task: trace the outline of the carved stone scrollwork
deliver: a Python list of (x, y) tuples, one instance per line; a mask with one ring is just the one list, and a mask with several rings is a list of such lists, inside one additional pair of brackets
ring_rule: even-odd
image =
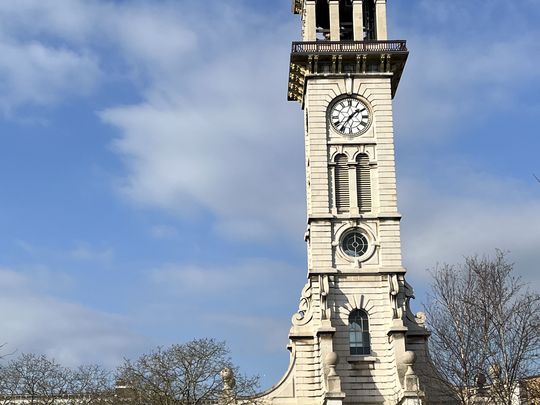
[(404, 312), (408, 320), (412, 322), (416, 322), (415, 316), (412, 312), (410, 306), (410, 301), (415, 298), (413, 287), (403, 278), (404, 286), (404, 294), (405, 298), (404, 305)]
[(392, 305), (393, 319), (401, 320), (405, 321), (405, 318), (411, 322), (416, 323), (422, 326), (410, 309), (410, 301), (415, 298), (413, 289), (403, 276), (394, 274), (389, 276), (389, 282), (390, 300)]
[(327, 298), (329, 294), (330, 290), (329, 283), (329, 279), (328, 275), (320, 275), (319, 278), (320, 291), (321, 313), (321, 319), (325, 320), (330, 318), (330, 308), (328, 307)]
[(393, 319), (401, 319), (399, 308), (399, 303), (398, 301), (400, 289), (398, 277), (397, 275), (392, 275), (389, 277), (390, 291), (390, 298), (392, 305), (393, 315)]
[(415, 320), (418, 325), (422, 327), (425, 327), (426, 325), (427, 317), (425, 313), (423, 312), (417, 312), (417, 314), (415, 316)]
[(293, 315), (292, 320), (293, 325), (297, 326), (301, 326), (305, 325), (311, 321), (313, 317), (312, 304), (312, 289), (311, 280), (309, 280), (305, 286), (302, 291), (298, 312)]

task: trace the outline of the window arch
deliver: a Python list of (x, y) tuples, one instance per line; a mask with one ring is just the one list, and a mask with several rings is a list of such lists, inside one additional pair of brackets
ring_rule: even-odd
[(358, 207), (360, 212), (370, 212), (372, 208), (371, 185), (371, 176), (369, 163), (369, 159), (368, 155), (364, 154), (359, 154), (356, 159), (356, 170), (357, 192)]
[(338, 213), (349, 212), (350, 208), (349, 183), (349, 170), (348, 159), (345, 154), (340, 154), (335, 157), (335, 190), (336, 206)]
[(367, 355), (371, 354), (370, 343), (369, 322), (367, 313), (364, 310), (356, 309), (349, 314), (349, 333), (350, 355)]

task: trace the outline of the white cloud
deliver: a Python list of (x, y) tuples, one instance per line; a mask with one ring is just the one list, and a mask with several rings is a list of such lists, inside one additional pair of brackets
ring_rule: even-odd
[(152, 74), (151, 80), (160, 80), (161, 74), (175, 75), (179, 74), (179, 70), (174, 70), (189, 63), (189, 58), (185, 55), (196, 46), (196, 35), (188, 29), (182, 26), (181, 19), (174, 10), (167, 7), (118, 7), (115, 11), (116, 15), (109, 16), (108, 26), (104, 27), (109, 31), (108, 41), (113, 40), (121, 49), (123, 56), (127, 58), (132, 67), (140, 72)]
[(107, 264), (111, 262), (114, 257), (114, 250), (111, 248), (95, 248), (87, 243), (80, 242), (67, 254), (72, 258), (76, 260), (83, 261), (90, 261), (103, 263)]
[[(531, 98), (522, 96), (524, 92), (539, 80), (540, 44), (535, 40), (540, 34), (535, 18), (537, 4), (523, 2), (519, 3), (496, 0), (479, 4), (475, 2), (465, 1), (446, 2), (423, 0), (401, 8), (401, 14), (392, 21), (398, 36), (407, 39), (410, 55), (398, 93), (396, 105), (396, 125), (398, 134), (416, 143), (420, 137), (422, 141), (439, 142), (448, 135), (459, 136), (461, 124), (472, 125), (487, 118), (531, 107)], [(498, 15), (505, 15), (499, 20)]]
[[(261, 12), (255, 12), (240, 3), (214, 2), (211, 7), (194, 4), (177, 7), (166, 2), (90, 3), (78, 0), (47, 3), (27, 0), (18, 7), (0, 4), (0, 33), (13, 56), (5, 62), (4, 84), (9, 90), (0, 97), (0, 105), (5, 111), (29, 104), (47, 105), (65, 100), (69, 96), (86, 94), (97, 86), (123, 78), (128, 80), (144, 101), (139, 104), (111, 107), (101, 113), (102, 119), (120, 130), (113, 149), (124, 159), (127, 174), (120, 182), (123, 194), (137, 203), (186, 216), (211, 213), (216, 232), (237, 238), (263, 240), (283, 233), (301, 235), (303, 226), (304, 199), (301, 115), (298, 106), (285, 103), (289, 40), (297, 31), (297, 20), (280, 21)], [(31, 24), (32, 16), (36, 16), (37, 24)]]
[[(112, 367), (117, 366), (124, 356), (138, 349), (143, 343), (141, 338), (130, 331), (130, 325), (125, 317), (88, 308), (82, 305), (56, 298), (43, 291), (44, 285), (30, 274), (8, 269), (0, 269), (0, 329), (2, 333), (0, 341), (7, 343), (7, 351), (44, 353), (67, 365), (101, 362), (105, 366)], [(53, 281), (49, 279), (49, 284)]]
[(67, 248), (51, 248), (42, 246), (38, 246), (25, 240), (16, 239), (14, 243), (28, 255), (40, 260), (49, 259), (71, 260), (78, 261), (96, 262), (107, 265), (111, 263), (114, 258), (115, 253), (113, 248), (109, 247), (93, 246), (92, 244), (85, 241), (77, 241), (73, 243), (73, 247)]
[(528, 54), (534, 49), (540, 51), (538, 44), (533, 38), (516, 41), (512, 39), (503, 39), (493, 42), (478, 40), (468, 44), (455, 45), (453, 39), (437, 38), (428, 38), (417, 36), (408, 41), (412, 52), (398, 95), (396, 106), (396, 123), (398, 132), (414, 140), (421, 139), (439, 143), (444, 136), (460, 134), (459, 127), (465, 123), (469, 125), (492, 114), (507, 114), (526, 105), (530, 108), (530, 100), (520, 100), (520, 93), (540, 77), (540, 71), (535, 67), (540, 63), (540, 59), (534, 56), (522, 59), (523, 54)]
[(151, 236), (156, 239), (171, 239), (177, 237), (179, 234), (178, 230), (175, 227), (167, 225), (156, 225), (151, 227), (150, 232)]
[(210, 295), (226, 298), (229, 293), (237, 297), (239, 294), (254, 297), (252, 291), (259, 290), (256, 294), (258, 299), (262, 299), (273, 292), (266, 292), (259, 288), (264, 284), (268, 286), (272, 283), (280, 284), (282, 280), (289, 279), (298, 281), (303, 277), (305, 272), (286, 263), (273, 260), (259, 258), (243, 259), (233, 264), (200, 265), (171, 264), (150, 270), (148, 274), (149, 279), (161, 289), (165, 289), (183, 297), (200, 294), (201, 290)]
[(186, 54), (195, 44), (195, 35), (179, 23), (179, 12), (177, 8), (145, 2), (122, 4), (106, 2), (86, 2), (78, 0), (47, 2), (26, 0), (15, 3), (5, 2), (0, 3), (0, 51), (3, 55), (0, 61), (0, 110), (5, 114), (14, 115), (19, 107), (30, 105), (48, 106), (60, 103), (73, 96), (88, 96), (101, 85), (123, 78), (136, 79), (141, 83), (158, 79), (166, 72), (171, 76), (178, 73), (178, 67), (191, 62)]
[[(510, 252), (509, 260), (514, 262), (517, 273), (523, 276), (524, 281), (531, 282), (537, 290), (540, 285), (540, 274), (537, 269), (540, 258), (538, 247), (540, 239), (540, 200), (522, 184), (510, 178), (495, 178), (489, 174), (475, 172), (469, 169), (440, 175), (440, 183), (435, 185), (409, 179), (401, 179), (401, 205), (405, 218), (403, 224), (403, 248), (405, 263), (412, 272), (417, 275), (422, 274), (425, 269), (432, 268), (438, 263), (455, 263), (462, 262), (464, 256), (477, 254), (482, 255), (492, 255), (496, 249)], [(461, 186), (447, 179), (454, 178), (462, 182)]]
[[(163, 77), (156, 83), (146, 102), (138, 105), (112, 108), (102, 113), (103, 120), (119, 129), (121, 134), (114, 143), (114, 150), (123, 157), (128, 173), (121, 183), (121, 190), (128, 198), (140, 204), (160, 208), (186, 217), (210, 211), (217, 232), (238, 238), (265, 239), (283, 233), (299, 235), (303, 227), (304, 195), (303, 162), (300, 109), (295, 105), (287, 105), (284, 101), (286, 75), (268, 75), (272, 71), (282, 71), (287, 65), (287, 53), (280, 47), (274, 47), (268, 36), (252, 34), (245, 44), (231, 46), (227, 39), (222, 39), (223, 49), (212, 55), (203, 66), (195, 65), (184, 70), (181, 84)], [(230, 22), (214, 21), (214, 32), (226, 31)], [(168, 83), (168, 89), (161, 91), (162, 82)], [(209, 43), (208, 48), (219, 47), (214, 43)], [(254, 54), (258, 55), (257, 61), (252, 61)], [(247, 39), (250, 34), (246, 29), (244, 33)]]
[(101, 73), (97, 61), (92, 55), (73, 51), (68, 49), (51, 47), (37, 42), (19, 43), (6, 42), (0, 35), (0, 52), (3, 56), (0, 60), (0, 111), (6, 114), (11, 114), (14, 109), (24, 104), (37, 105), (49, 105), (57, 102), (64, 97), (86, 95), (94, 89)]
[(46, 2), (38, 0), (22, 0), (15, 2), (0, 2), (0, 30), (10, 35), (27, 40), (33, 38), (54, 35), (70, 42), (75, 40), (79, 41), (87, 36), (93, 25), (94, 21), (92, 9), (88, 2), (77, 0), (56, 0), (52, 2)]

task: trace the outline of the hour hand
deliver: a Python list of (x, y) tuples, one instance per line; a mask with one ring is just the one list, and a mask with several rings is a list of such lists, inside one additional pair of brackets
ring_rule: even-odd
[(334, 126), (337, 128), (339, 128), (347, 122), (348, 121), (342, 121), (339, 119), (335, 119), (334, 122)]

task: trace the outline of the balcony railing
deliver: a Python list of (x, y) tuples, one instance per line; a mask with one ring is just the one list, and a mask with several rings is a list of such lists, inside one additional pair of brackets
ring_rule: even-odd
[(393, 41), (324, 41), (302, 42), (293, 42), (292, 47), (292, 53), (297, 54), (301, 53), (308, 54), (324, 53), (328, 54), (337, 53), (335, 54), (352, 53), (368, 53), (391, 52), (407, 52), (406, 40), (395, 40)]

